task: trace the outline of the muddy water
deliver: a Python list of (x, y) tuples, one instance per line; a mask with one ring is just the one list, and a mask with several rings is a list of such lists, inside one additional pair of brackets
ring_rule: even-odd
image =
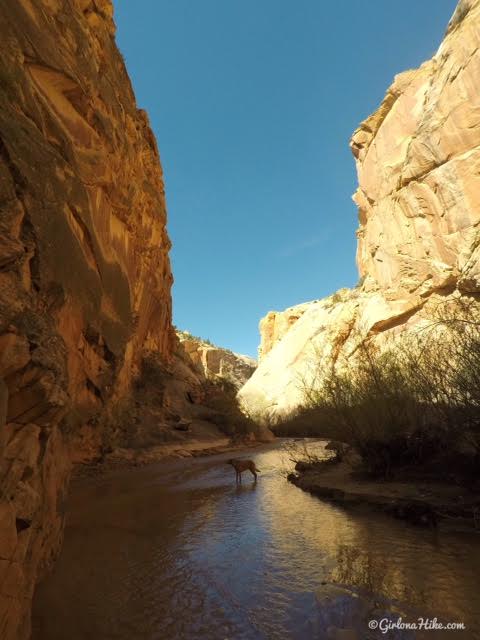
[[(77, 481), (72, 488), (64, 548), (54, 571), (37, 590), (34, 605), (34, 640), (78, 640), (255, 639), (359, 638), (480, 638), (480, 535), (444, 533), (415, 527), (382, 515), (349, 512), (308, 495), (286, 481), (285, 475), (289, 462), (284, 443), (246, 452), (262, 471), (256, 484), (245, 473), (242, 486), (236, 486), (232, 468), (224, 464), (229, 455), (157, 465), (96, 479)], [(367, 630), (369, 618), (396, 620), (400, 616), (411, 621), (420, 616), (447, 622), (463, 622), (468, 628), (463, 632), (392, 630), (385, 634)]]

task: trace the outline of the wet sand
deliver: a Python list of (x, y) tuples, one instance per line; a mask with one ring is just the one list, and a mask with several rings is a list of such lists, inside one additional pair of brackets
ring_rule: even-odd
[(298, 487), (315, 495), (341, 505), (351, 506), (364, 506), (378, 509), (397, 517), (403, 517), (419, 524), (440, 526), (444, 529), (463, 531), (468, 530), (476, 531), (480, 541), (480, 500), (479, 495), (453, 483), (413, 480), (405, 481), (383, 480), (374, 480), (352, 473), (351, 467), (345, 463), (323, 464), (302, 464), (301, 469), (290, 475), (288, 479)]

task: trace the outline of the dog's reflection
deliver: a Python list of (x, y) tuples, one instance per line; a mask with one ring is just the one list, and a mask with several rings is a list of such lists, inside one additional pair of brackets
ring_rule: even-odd
[(254, 482), (252, 483), (242, 485), (241, 483), (236, 484), (235, 491), (235, 495), (239, 495), (255, 491), (257, 488), (257, 483)]

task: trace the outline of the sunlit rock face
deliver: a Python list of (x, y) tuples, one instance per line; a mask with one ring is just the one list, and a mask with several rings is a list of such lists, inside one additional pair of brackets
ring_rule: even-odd
[(359, 185), (354, 197), (359, 209), (357, 261), (362, 285), (353, 290), (342, 290), (329, 298), (279, 312), (270, 312), (261, 322), (261, 359), (259, 368), (240, 392), (240, 400), (250, 413), (274, 418), (292, 411), (304, 401), (304, 391), (321, 372), (341, 355), (348, 357), (366, 336), (373, 336), (382, 344), (398, 333), (424, 322), (438, 301), (449, 297), (480, 294), (480, 93), (478, 89), (480, 73), (480, 0), (460, 1), (437, 54), (418, 69), (397, 75), (377, 111), (360, 125), (351, 138), (351, 148), (356, 161)]
[(270, 311), (265, 317), (260, 320), (259, 328), (261, 341), (258, 351), (259, 362), (261, 361), (273, 347), (287, 332), (303, 314), (308, 308), (311, 303), (305, 303), (288, 308), (284, 312)]
[(387, 297), (397, 298), (415, 295), (426, 296), (435, 290), (454, 284), (464, 291), (478, 290), (480, 286), (480, 268), (477, 225), (480, 221), (480, 94), (478, 87), (480, 72), (480, 4), (475, 2), (460, 4), (446, 37), (435, 57), (416, 70), (403, 73), (396, 77), (379, 109), (359, 127), (352, 137), (351, 146), (357, 165), (359, 187), (354, 197), (359, 209), (359, 220), (357, 261), (361, 276), (370, 275)]
[(142, 350), (149, 348), (168, 360), (175, 339), (171, 328), (170, 271), (163, 181), (156, 144), (145, 112), (138, 110), (123, 60), (115, 44), (112, 6), (110, 0), (3, 0), (0, 6), (0, 489), (0, 637), (5, 640), (29, 637), (29, 606), (34, 584), (57, 552), (61, 535), (72, 437), (109, 403), (127, 392)]
[(229, 350), (214, 345), (199, 338), (193, 336), (187, 332), (178, 331), (177, 335), (183, 349), (183, 353), (187, 362), (191, 364), (201, 375), (201, 377), (208, 380), (227, 379), (235, 388), (240, 389), (252, 375), (256, 369), (257, 363), (254, 359), (244, 355), (235, 353)]

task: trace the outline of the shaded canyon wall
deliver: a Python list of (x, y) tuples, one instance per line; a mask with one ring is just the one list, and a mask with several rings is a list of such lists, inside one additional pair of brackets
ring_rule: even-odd
[(0, 637), (4, 640), (28, 638), (30, 622), (30, 602), (35, 583), (50, 564), (60, 544), (73, 438), (84, 428), (94, 428), (95, 418), (127, 393), (143, 350), (149, 349), (168, 362), (175, 340), (171, 325), (170, 272), (163, 179), (156, 143), (144, 111), (138, 110), (125, 66), (114, 40), (113, 6), (109, 0), (3, 0), (0, 6), (0, 530)]

